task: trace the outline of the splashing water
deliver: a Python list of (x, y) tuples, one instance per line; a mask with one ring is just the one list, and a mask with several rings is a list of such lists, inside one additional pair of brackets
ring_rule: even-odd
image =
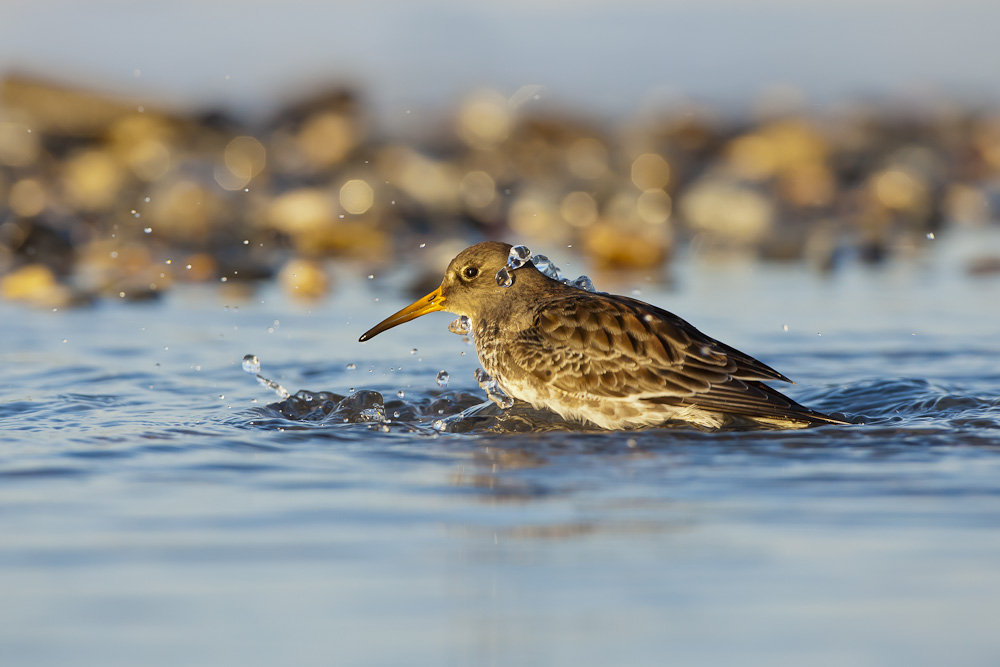
[(502, 409), (510, 409), (514, 404), (514, 399), (505, 391), (501, 385), (486, 372), (482, 368), (477, 368), (475, 372), (475, 378), (482, 389), (486, 392), (489, 399), (495, 404)]
[(437, 385), (442, 388), (447, 388), (450, 380), (450, 375), (446, 370), (442, 370), (437, 373), (436, 380)]
[(505, 288), (510, 286), (514, 283), (514, 278), (511, 272), (522, 267), (530, 261), (531, 253), (529, 249), (523, 245), (516, 245), (510, 249), (506, 265), (497, 272), (495, 278), (498, 285)]
[(387, 421), (383, 397), (379, 392), (367, 390), (360, 390), (341, 400), (334, 410), (334, 414), (344, 422), (373, 423), (382, 423)]
[(555, 266), (547, 256), (541, 254), (537, 254), (531, 257), (532, 264), (544, 275), (558, 281), (562, 281), (562, 276), (561, 272), (557, 266)]
[(506, 266), (499, 269), (495, 277), (498, 286), (506, 288), (511, 286), (514, 281), (513, 275), (509, 271)]
[(581, 276), (577, 278), (564, 278), (562, 272), (549, 258), (544, 255), (534, 255), (531, 259), (531, 263), (536, 266), (534, 267), (553, 280), (557, 280), (563, 284), (590, 292), (596, 292), (597, 290), (589, 276)]
[(561, 270), (545, 255), (538, 254), (531, 257), (531, 261), (539, 271), (551, 279), (556, 280), (564, 284), (591, 292), (597, 291), (591, 279), (585, 274), (573, 279), (563, 277)]
[(497, 284), (502, 287), (510, 287), (514, 281), (514, 277), (511, 272), (522, 267), (530, 262), (545, 276), (571, 286), (591, 292), (597, 292), (591, 279), (587, 275), (582, 275), (574, 279), (565, 278), (560, 270), (547, 256), (540, 254), (532, 255), (526, 245), (516, 245), (511, 248), (506, 265), (497, 272), (496, 277)]
[(514, 270), (520, 268), (530, 261), (531, 253), (529, 249), (523, 245), (516, 245), (511, 248), (506, 265), (509, 269)]
[(242, 367), (245, 372), (253, 374), (258, 374), (260, 371), (260, 363), (258, 358), (256, 355), (248, 354), (244, 356), (242, 363)]
[(242, 360), (242, 367), (245, 372), (256, 375), (256, 379), (261, 386), (265, 388), (273, 391), (282, 399), (286, 399), (291, 395), (282, 385), (260, 375), (260, 362), (257, 356), (252, 354), (246, 354)]
[(472, 326), (471, 319), (467, 316), (463, 315), (458, 318), (449, 324), (448, 330), (452, 333), (465, 336), (471, 334)]

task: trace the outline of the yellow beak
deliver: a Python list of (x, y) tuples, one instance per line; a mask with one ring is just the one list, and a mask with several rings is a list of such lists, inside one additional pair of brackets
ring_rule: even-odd
[(440, 287), (433, 292), (390, 316), (359, 337), (359, 342), (363, 342), (372, 338), (382, 332), (426, 314), (432, 312), (445, 310), (444, 304), (445, 298)]

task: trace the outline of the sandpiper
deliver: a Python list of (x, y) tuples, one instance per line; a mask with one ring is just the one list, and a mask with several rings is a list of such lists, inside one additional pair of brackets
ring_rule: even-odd
[(763, 363), (707, 335), (674, 314), (632, 298), (587, 291), (550, 278), (529, 262), (510, 269), (511, 244), (487, 242), (468, 247), (450, 262), (439, 288), (379, 323), (359, 338), (363, 342), (386, 330), (431, 312), (444, 310), (470, 319), (480, 365), (512, 397), (555, 412), (565, 419), (588, 422), (604, 429), (624, 429), (686, 421), (703, 428), (716, 428), (736, 422), (786, 428), (846, 423), (800, 405), (762, 382), (791, 380)]

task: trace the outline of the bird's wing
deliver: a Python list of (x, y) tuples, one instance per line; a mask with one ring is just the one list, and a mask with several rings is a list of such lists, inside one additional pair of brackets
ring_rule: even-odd
[(782, 417), (818, 415), (764, 385), (760, 381), (791, 381), (765, 364), (706, 335), (672, 313), (627, 297), (583, 293), (553, 297), (536, 305), (532, 326), (519, 332), (509, 353), (523, 371), (570, 394), (617, 398), (634, 397), (655, 404), (688, 405), (735, 414)]

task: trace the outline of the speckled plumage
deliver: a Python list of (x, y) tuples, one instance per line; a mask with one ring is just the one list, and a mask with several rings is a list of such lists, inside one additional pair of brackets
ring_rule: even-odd
[(682, 421), (714, 429), (737, 417), (777, 427), (800, 427), (823, 423), (844, 423), (803, 407), (762, 382), (791, 380), (755, 359), (708, 336), (674, 314), (628, 297), (588, 292), (548, 278), (529, 263), (511, 272), (515, 279), (511, 287), (499, 287), (494, 275), (506, 264), (511, 245), (489, 241), (467, 248), (450, 263), (440, 288), (383, 321), (361, 337), (362, 342), (387, 329), (424, 314), (441, 309), (470, 318), (481, 366), (513, 397), (553, 411), (567, 419), (585, 421), (606, 429), (630, 428)]

